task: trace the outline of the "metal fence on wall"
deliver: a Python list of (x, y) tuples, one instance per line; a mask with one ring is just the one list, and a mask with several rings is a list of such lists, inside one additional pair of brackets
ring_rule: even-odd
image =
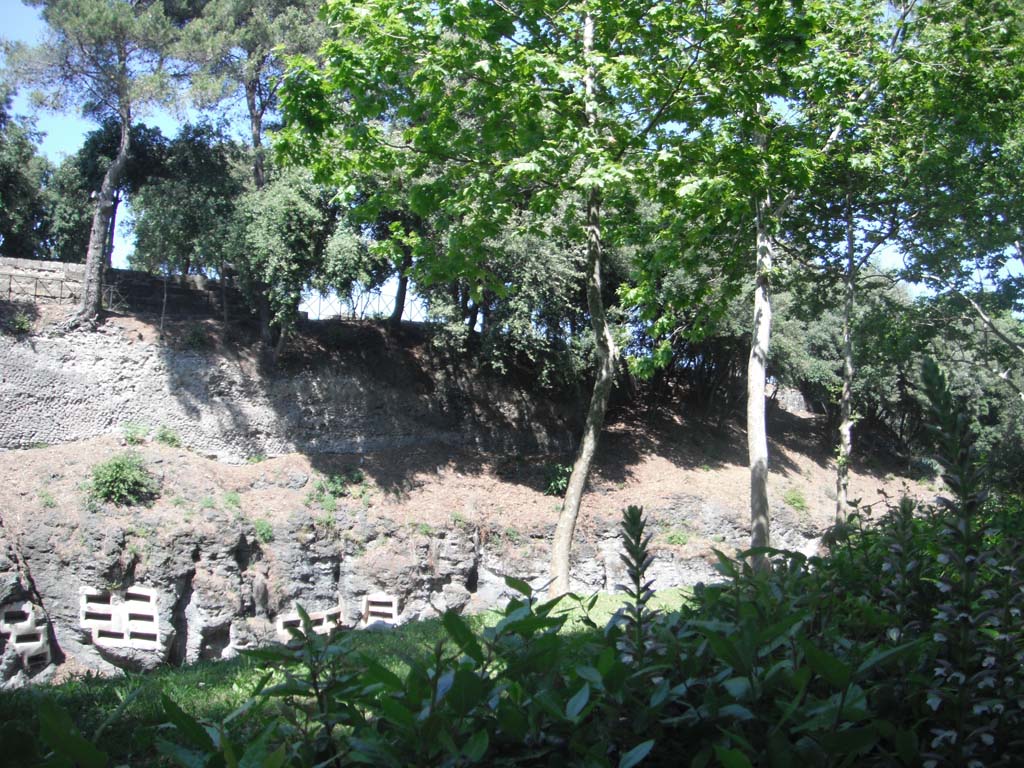
[(11, 273), (0, 273), (0, 295), (5, 296), (8, 301), (16, 299), (30, 299), (34, 302), (41, 303), (72, 304), (80, 300), (81, 294), (81, 283), (76, 281), (68, 281), (62, 278), (18, 275)]
[[(217, 313), (221, 311), (219, 290), (204, 290), (171, 282), (165, 286), (160, 278), (141, 278), (136, 275), (122, 276), (115, 269), (113, 279), (104, 282), (102, 290), (103, 304), (109, 310), (116, 312), (131, 311), (160, 311), (164, 303), (164, 291), (167, 290), (166, 303), (168, 312), (175, 315)], [(335, 293), (306, 292), (300, 308), (311, 319), (345, 318), (350, 319), (383, 319), (391, 316), (395, 302), (395, 286), (387, 284), (380, 291), (355, 291), (349, 296), (341, 296)], [(9, 300), (29, 300), (37, 303), (74, 304), (81, 300), (83, 286), (80, 280), (57, 277), (46, 277), (0, 272), (0, 296)], [(402, 320), (426, 323), (430, 318), (426, 306), (413, 290), (408, 290)], [(240, 297), (230, 288), (229, 305), (239, 304), (235, 309), (241, 309)]]

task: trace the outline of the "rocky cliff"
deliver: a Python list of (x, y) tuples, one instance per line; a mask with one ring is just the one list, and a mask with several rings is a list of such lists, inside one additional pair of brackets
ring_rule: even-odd
[[(420, 337), (392, 338), (375, 326), (337, 323), (297, 339), (293, 357), (270, 372), (244, 346), (224, 342), (213, 325), (181, 324), (159, 338), (151, 325), (123, 317), (93, 334), (0, 336), (0, 512), (0, 683), (10, 686), (92, 670), (105, 673), (234, 656), (242, 649), (286, 639), (302, 605), (319, 631), (387, 624), (436, 615), (447, 609), (482, 610), (502, 603), (507, 574), (544, 586), (558, 499), (544, 494), (546, 468), (569, 457), (575, 408), (436, 358)], [(613, 589), (622, 579), (616, 522), (625, 503), (647, 503), (658, 556), (653, 574), (658, 589), (713, 578), (711, 547), (735, 549), (747, 539), (741, 435), (710, 438), (671, 417), (662, 424), (610, 426), (583, 511), (573, 555), (573, 587), (582, 593)], [(88, 487), (94, 467), (129, 449), (157, 479), (158, 497), (147, 506), (120, 507), (95, 501)], [(775, 544), (811, 551), (830, 500), (808, 493), (813, 510), (801, 514), (777, 502), (774, 512)], [(779, 446), (782, 465), (809, 479), (827, 471), (812, 460), (800, 465)]]

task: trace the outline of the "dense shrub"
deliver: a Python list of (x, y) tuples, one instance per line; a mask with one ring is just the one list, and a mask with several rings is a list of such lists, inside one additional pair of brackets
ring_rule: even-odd
[[(832, 557), (808, 559), (797, 553), (772, 552), (775, 568), (770, 575), (754, 575), (743, 563), (722, 556), (727, 582), (702, 589), (692, 607), (656, 616), (645, 607), (649, 593), (642, 566), (650, 561), (638, 509), (628, 511), (625, 529), (630, 576), (628, 608), (604, 630), (577, 635), (566, 633), (555, 602), (538, 603), (524, 583), (509, 580), (523, 595), (508, 605), (499, 624), (478, 634), (453, 613), (443, 619), (450, 638), (402, 678), (373, 660), (351, 654), (345, 636), (325, 640), (306, 628), (293, 646), (257, 653), (276, 673), (256, 698), (214, 747), (205, 730), (168, 700), (167, 712), (176, 729), (161, 749), (184, 765), (202, 764), (213, 755), (246, 753), (255, 765), (374, 764), (384, 766), (453, 765), (634, 765), (823, 765), (1017, 765), (1023, 757), (1021, 696), (1020, 578), (1004, 566), (1021, 560), (1021, 544), (1001, 526), (1023, 523), (1020, 504), (978, 510), (976, 555), (964, 554), (962, 517), (902, 502), (875, 525), (837, 532)], [(262, 734), (259, 741), (230, 740), (235, 734)], [(249, 711), (264, 713), (256, 722), (242, 723)]]
[(89, 488), (90, 496), (95, 499), (125, 506), (147, 503), (158, 497), (158, 485), (156, 480), (147, 470), (141, 457), (137, 453), (127, 452), (118, 455), (94, 467)]

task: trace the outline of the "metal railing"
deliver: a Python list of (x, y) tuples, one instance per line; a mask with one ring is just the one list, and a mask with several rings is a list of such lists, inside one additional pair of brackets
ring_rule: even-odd
[(30, 299), (36, 303), (74, 304), (81, 299), (81, 283), (76, 281), (68, 281), (61, 278), (56, 278), (18, 275), (11, 273), (0, 273), (0, 295), (6, 296), (7, 301), (17, 299)]
[[(395, 296), (377, 291), (355, 291), (348, 297), (333, 293), (307, 292), (303, 297), (301, 309), (312, 319), (326, 319), (334, 317), (353, 319), (385, 319), (394, 311)], [(42, 277), (0, 272), (0, 296), (8, 300), (30, 300), (35, 303), (74, 304), (82, 300), (83, 282), (57, 277)], [(135, 290), (136, 286), (116, 281), (103, 283), (102, 298), (104, 308), (116, 312), (139, 310), (159, 311), (163, 304), (163, 285), (156, 279), (147, 291)], [(211, 292), (172, 284), (168, 286), (167, 307), (173, 314), (196, 312), (220, 312), (220, 297)], [(430, 319), (426, 306), (412, 289), (407, 294), (402, 320), (425, 323)]]

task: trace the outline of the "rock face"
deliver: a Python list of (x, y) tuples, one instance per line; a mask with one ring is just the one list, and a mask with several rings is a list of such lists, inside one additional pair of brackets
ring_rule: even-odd
[[(108, 673), (231, 657), (244, 649), (288, 639), (287, 624), (298, 622), (297, 606), (303, 606), (320, 629), (366, 627), (365, 597), (394, 599), (398, 622), (435, 616), (447, 610), (483, 610), (501, 605), (512, 594), (503, 581), (510, 574), (544, 588), (549, 554), (546, 539), (526, 539), (514, 544), (463, 525), (422, 532), (384, 520), (369, 520), (364, 510), (343, 510), (328, 526), (298, 512), (275, 526), (272, 540), (261, 541), (252, 525), (239, 516), (216, 510), (188, 523), (163, 519), (150, 509), (123, 516), (99, 512), (64, 513), (53, 511), (26, 523), (8, 520), (0, 530), (0, 620), (21, 621), (25, 631), (0, 633), (0, 683), (10, 687), (50, 677), (56, 666), (67, 665), (67, 671)], [(583, 593), (612, 588), (623, 579), (617, 532), (609, 527), (594, 540), (581, 540), (576, 547), (573, 588)], [(676, 585), (684, 573), (667, 563), (657, 574), (658, 588)], [(30, 637), (37, 642), (31, 653), (19, 653), (18, 638)]]
[[(337, 323), (335, 351), (289, 372), (270, 372), (243, 356), (188, 348), (189, 334), (182, 345), (138, 340), (140, 335), (109, 323), (96, 332), (31, 337), (31, 342), (0, 335), (0, 450), (82, 440), (118, 431), (126, 422), (173, 429), (186, 447), (208, 456), (237, 461), (256, 454), (313, 453), (354, 453), (386, 450), (427, 443), (441, 443), (485, 449), (554, 452), (572, 447), (572, 409), (560, 409), (498, 379), (481, 380), (443, 365), (424, 366), (410, 349), (393, 345), (376, 326)], [(199, 346), (213, 343), (201, 326), (196, 326)]]
[[(147, 459), (158, 480), (180, 490), (191, 479), (191, 497), (172, 498), (172, 490), (151, 507), (121, 508), (86, 503), (82, 482), (110, 438), (42, 450), (41, 477), (23, 481), (32, 451), (9, 453), (0, 489), (0, 686), (16, 686), (79, 672), (113, 673), (232, 657), (241, 650), (288, 639), (303, 607), (317, 632), (434, 617), (447, 610), (477, 611), (500, 606), (511, 594), (504, 577), (524, 579), (539, 591), (547, 580), (553, 517), (543, 517), (528, 531), (510, 528), (511, 518), (480, 524), (469, 514), (439, 513), (447, 523), (430, 525), (349, 494), (332, 499), (330, 508), (307, 500), (331, 470), (328, 456), (345, 452), (361, 463), (363, 455), (431, 442), (516, 456), (569, 448), (572, 424), (557, 406), (512, 385), (421, 362), (422, 350), (395, 346), (372, 326), (342, 328), (344, 342), (313, 367), (296, 366), (274, 374), (237, 355), (144, 342), (123, 327), (109, 325), (99, 332), (14, 339), (0, 335), (0, 451), (44, 443), (68, 443), (120, 431), (126, 422), (169, 427), (191, 451), (154, 446)], [(697, 497), (678, 495), (651, 513), (683, 545), (663, 546), (650, 573), (656, 590), (715, 578), (704, 547), (684, 547), (688, 535), (741, 548), (749, 535), (744, 520)], [(574, 540), (571, 588), (577, 592), (610, 591), (625, 580), (616, 521), (595, 516)], [(276, 458), (277, 468), (229, 467), (246, 476), (233, 485), (213, 479), (207, 456), (231, 459), (296, 451), (309, 463)], [(797, 549), (814, 546), (813, 534), (783, 509), (775, 509), (775, 541)]]

